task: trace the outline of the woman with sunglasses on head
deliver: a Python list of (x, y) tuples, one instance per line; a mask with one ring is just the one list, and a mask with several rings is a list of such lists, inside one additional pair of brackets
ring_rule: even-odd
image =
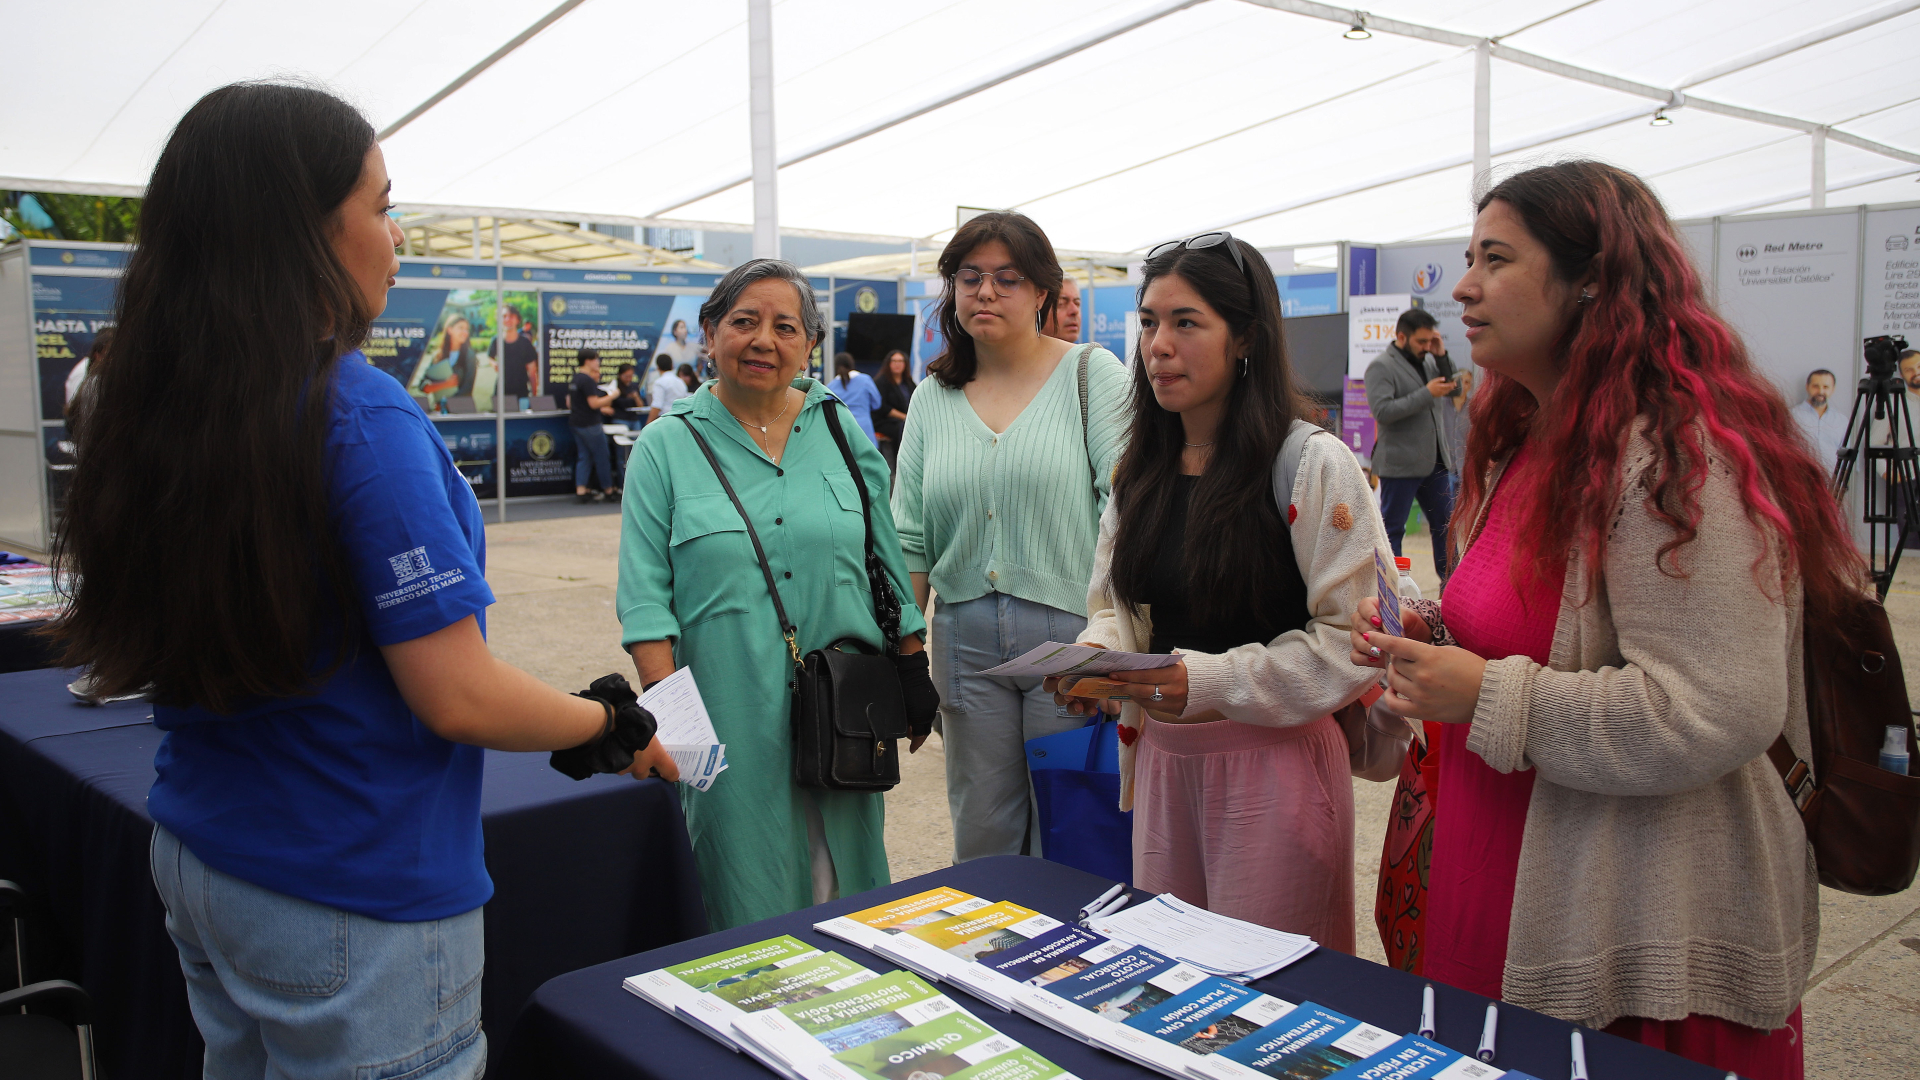
[[(1346, 953), (1355, 948), (1352, 800), (1348, 744), (1332, 712), (1361, 696), (1372, 679), (1348, 663), (1350, 612), (1374, 588), (1374, 559), (1387, 543), (1365, 476), (1342, 441), (1309, 423), (1312, 407), (1295, 382), (1283, 339), (1279, 294), (1269, 266), (1255, 249), (1223, 232), (1156, 247), (1144, 265), (1130, 435), (1103, 518), (1082, 643), (1127, 651), (1180, 654), (1175, 666), (1107, 676), (1130, 686), (1120, 712), (1122, 808), (1134, 810), (1134, 885), (1152, 892), (1168, 892), (1218, 913), (1301, 934)], [(1062, 697), (1075, 711), (1091, 711), (1093, 702)]]
[(1442, 811), (1435, 817), (1425, 975), (1647, 1043), (1749, 1078), (1801, 1077), (1799, 1004), (1817, 945), (1817, 883), (1805, 832), (1767, 749), (1781, 735), (1802, 759), (1810, 756), (1802, 656), (1803, 622), (1828, 623), (1867, 580), (1821, 466), (1799, 437), (1778, 390), (1754, 368), (1735, 333), (1705, 304), (1700, 280), (1658, 199), (1637, 176), (1598, 162), (1574, 161), (1515, 173), (1480, 199), (1465, 272), (1454, 290), (1483, 380), (1468, 436), (1457, 566), (1441, 599), (1405, 621), (1405, 638), (1382, 634), (1374, 600), (1358, 605), (1352, 659), (1375, 668), (1391, 658), (1385, 707), (1424, 720), (1440, 747)]
[(982, 213), (961, 226), (938, 260), (945, 287), (938, 311), (947, 349), (930, 366), (905, 422), (891, 506), (922, 607), (930, 590), (940, 597), (933, 619), (933, 676), (939, 690), (956, 861), (1001, 854), (1042, 855), (1026, 770), (1025, 740), (1079, 727), (1083, 721), (1044, 693), (1039, 681), (976, 674), (1048, 641), (1070, 641), (1084, 628), (1083, 607), (1102, 510), (1125, 431), (1126, 371), (1110, 352), (1046, 337), (1041, 331), (1061, 289), (1063, 274), (1045, 232), (1021, 213)]

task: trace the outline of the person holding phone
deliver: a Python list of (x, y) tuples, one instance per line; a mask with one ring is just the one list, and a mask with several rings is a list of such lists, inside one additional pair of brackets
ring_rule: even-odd
[(1513, 173), (1480, 198), (1464, 274), (1454, 288), (1483, 381), (1467, 452), (1460, 561), (1439, 602), (1411, 601), (1401, 637), (1382, 632), (1375, 599), (1358, 604), (1351, 644), (1354, 663), (1388, 671), (1384, 708), (1421, 719), (1440, 748), (1440, 805), (1432, 843), (1425, 976), (1655, 1046), (1744, 1077), (1796, 1080), (1803, 1074), (1800, 1001), (1818, 947), (1818, 883), (1804, 826), (1766, 749), (1783, 735), (1797, 756), (1811, 757), (1802, 654), (1806, 623), (1831, 626), (1868, 585), (1865, 566), (1828, 486), (1828, 473), (1792, 423), (1783, 397), (1705, 298), (1701, 279), (1658, 198), (1639, 177), (1596, 161), (1574, 161)]
[[(472, 1078), (484, 1072), (488, 1052), (480, 1021), (484, 905), (494, 890), (484, 862), (480, 809), (483, 750), (586, 750), (594, 770), (678, 777), (643, 711), (602, 688), (569, 696), (494, 658), (486, 643), (485, 533), (478, 503), (438, 434), (398, 381), (369, 364), (360, 349), (399, 269), (386, 166), (373, 126), (349, 104), (304, 84), (240, 83), (209, 92), (182, 117), (156, 161), (116, 308), (121, 335), (111, 362), (98, 366), (71, 424), (79, 451), (54, 556), (72, 591), (71, 609), (52, 625), (65, 665), (86, 666), (101, 697), (149, 691), (160, 739), (147, 807), (154, 821), (150, 863), (205, 1048), (205, 1076), (352, 1076), (405, 1068), (407, 1077)], [(219, 440), (207, 440), (209, 417), (222, 418)]]
[(1457, 387), (1434, 316), (1423, 308), (1412, 308), (1400, 314), (1393, 343), (1385, 347), (1364, 373), (1368, 407), (1377, 424), (1377, 435), (1371, 458), (1373, 472), (1380, 482), (1380, 509), (1394, 555), (1400, 555), (1407, 518), (1417, 500), (1430, 525), (1436, 571), (1443, 581), (1448, 575), (1447, 533), (1452, 507), (1451, 452), (1446, 442), (1443, 412)]

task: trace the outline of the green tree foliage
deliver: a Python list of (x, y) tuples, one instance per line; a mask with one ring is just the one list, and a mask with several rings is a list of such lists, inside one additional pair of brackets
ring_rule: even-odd
[(0, 216), (15, 233), (31, 238), (126, 243), (136, 242), (141, 199), (134, 198), (11, 191), (0, 191)]

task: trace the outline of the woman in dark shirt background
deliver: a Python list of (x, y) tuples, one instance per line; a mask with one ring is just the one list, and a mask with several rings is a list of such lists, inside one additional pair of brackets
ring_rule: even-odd
[(890, 352), (876, 376), (876, 383), (881, 395), (882, 407), (872, 413), (872, 421), (878, 445), (890, 468), (896, 470), (898, 453), (910, 400), (915, 388), (909, 369), (908, 358), (904, 352), (896, 349)]

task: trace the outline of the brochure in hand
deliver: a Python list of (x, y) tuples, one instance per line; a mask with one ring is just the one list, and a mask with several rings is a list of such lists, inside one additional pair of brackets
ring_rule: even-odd
[(1014, 947), (978, 957), (953, 975), (950, 982), (1005, 1011), (1011, 1011), (1023, 985), (1038, 986), (1078, 973), (1131, 947), (1076, 926), (1061, 924)]
[[(784, 935), (680, 964), (635, 975), (623, 980), (624, 989), (681, 1018), (733, 1050), (739, 1048), (732, 1035), (731, 1020), (743, 1010), (715, 992), (763, 976), (776, 977), (797, 965), (805, 965), (829, 955), (791, 936)], [(840, 976), (843, 980), (866, 970), (850, 964), (853, 971)]]
[(1327, 1075), (1330, 1080), (1449, 1080), (1494, 1080), (1505, 1075), (1502, 1070), (1471, 1057), (1460, 1054), (1419, 1036), (1409, 1035), (1395, 1041), (1379, 1052)]
[(833, 1059), (799, 1069), (807, 1080), (1049, 1080), (1071, 1080), (1073, 1076), (1013, 1039), (964, 1012), (957, 1012), (835, 1055)]
[(913, 974), (895, 971), (837, 993), (735, 1018), (733, 1030), (743, 1042), (778, 1060), (788, 1071), (797, 1072), (803, 1063), (824, 1059), (939, 1018), (964, 1010)]
[(1084, 1041), (1094, 1041), (1109, 1023), (1123, 1023), (1128, 1017), (1172, 999), (1205, 979), (1205, 972), (1137, 946), (1071, 976), (1057, 979), (1042, 986), (1025, 988), (1014, 1004), (1018, 1010), (1036, 1020)]
[(1318, 1080), (1385, 1049), (1396, 1040), (1394, 1034), (1309, 1002), (1298, 1006), (1276, 1020), (1226, 1046), (1194, 1067), (1194, 1072), (1211, 1080)]

